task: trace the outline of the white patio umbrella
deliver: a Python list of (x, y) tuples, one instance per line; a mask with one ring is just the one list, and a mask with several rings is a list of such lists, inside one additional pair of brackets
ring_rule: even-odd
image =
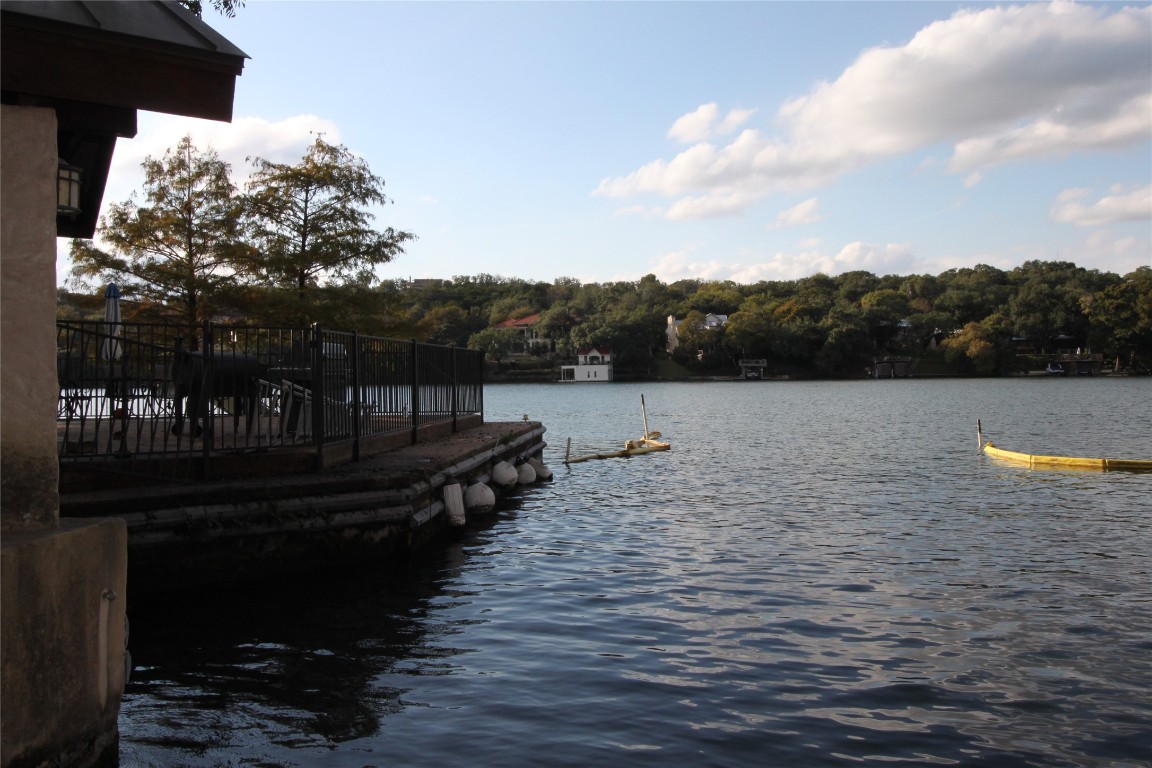
[(119, 338), (121, 327), (120, 292), (118, 286), (114, 283), (109, 283), (105, 293), (106, 302), (105, 311), (105, 330), (107, 334), (102, 347), (102, 358), (110, 362), (121, 358), (121, 346)]

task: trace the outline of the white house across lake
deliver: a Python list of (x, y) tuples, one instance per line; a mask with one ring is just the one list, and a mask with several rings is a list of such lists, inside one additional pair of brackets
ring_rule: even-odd
[(602, 350), (594, 347), (577, 350), (577, 364), (561, 366), (561, 382), (608, 382), (613, 380), (612, 352), (606, 349)]

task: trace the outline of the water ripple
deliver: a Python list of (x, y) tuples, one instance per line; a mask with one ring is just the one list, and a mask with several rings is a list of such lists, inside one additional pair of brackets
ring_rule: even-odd
[[(234, 595), (133, 617), (134, 654), (142, 665), (124, 703), (122, 765), (536, 766), (837, 766), (885, 763), (960, 766), (1152, 766), (1152, 519), (1147, 515), (1152, 476), (1041, 472), (990, 464), (973, 450), (976, 415), (1026, 448), (1077, 454), (1067, 435), (1085, 436), (1084, 451), (1101, 451), (1103, 435), (1118, 441), (1113, 454), (1145, 452), (1147, 427), (1122, 416), (1152, 400), (1152, 381), (1046, 382), (1039, 400), (1020, 382), (900, 382), (499, 388), (485, 396), (490, 408), (541, 418), (557, 444), (575, 433), (598, 448), (618, 443), (643, 390), (652, 424), (674, 442), (668, 454), (560, 468), (553, 483), (524, 492), (514, 506), (428, 560), (403, 568)], [(1033, 401), (1063, 416), (1045, 426), (1026, 414)], [(1075, 427), (1084, 402), (1096, 403), (1090, 430)]]

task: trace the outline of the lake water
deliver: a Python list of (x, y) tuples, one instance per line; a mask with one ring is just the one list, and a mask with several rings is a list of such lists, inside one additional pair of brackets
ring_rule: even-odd
[[(1033, 470), (999, 463), (977, 452), (976, 423), (1003, 449), (1049, 454), (1152, 459), (1152, 378), (1013, 379), (489, 386), (484, 396), (489, 421), (529, 418), (546, 424), (552, 483), (525, 489), (500, 512), (408, 566), (286, 581), (131, 608), (135, 671), (120, 715), (122, 766), (837, 766), (886, 764), (964, 766), (1152, 766), (1152, 474)], [(649, 425), (674, 445), (667, 453), (562, 466), (569, 436), (573, 454), (609, 450), (642, 433), (640, 395), (645, 395)]]

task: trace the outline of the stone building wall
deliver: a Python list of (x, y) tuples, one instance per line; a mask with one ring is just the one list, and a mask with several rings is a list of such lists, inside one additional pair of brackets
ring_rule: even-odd
[(58, 464), (55, 430), (55, 412), (58, 393), (55, 362), (56, 256), (56, 115), (51, 109), (3, 105), (0, 139), (0, 199), (2, 203), (0, 251), (0, 519), (4, 530), (56, 526), (58, 514)]

